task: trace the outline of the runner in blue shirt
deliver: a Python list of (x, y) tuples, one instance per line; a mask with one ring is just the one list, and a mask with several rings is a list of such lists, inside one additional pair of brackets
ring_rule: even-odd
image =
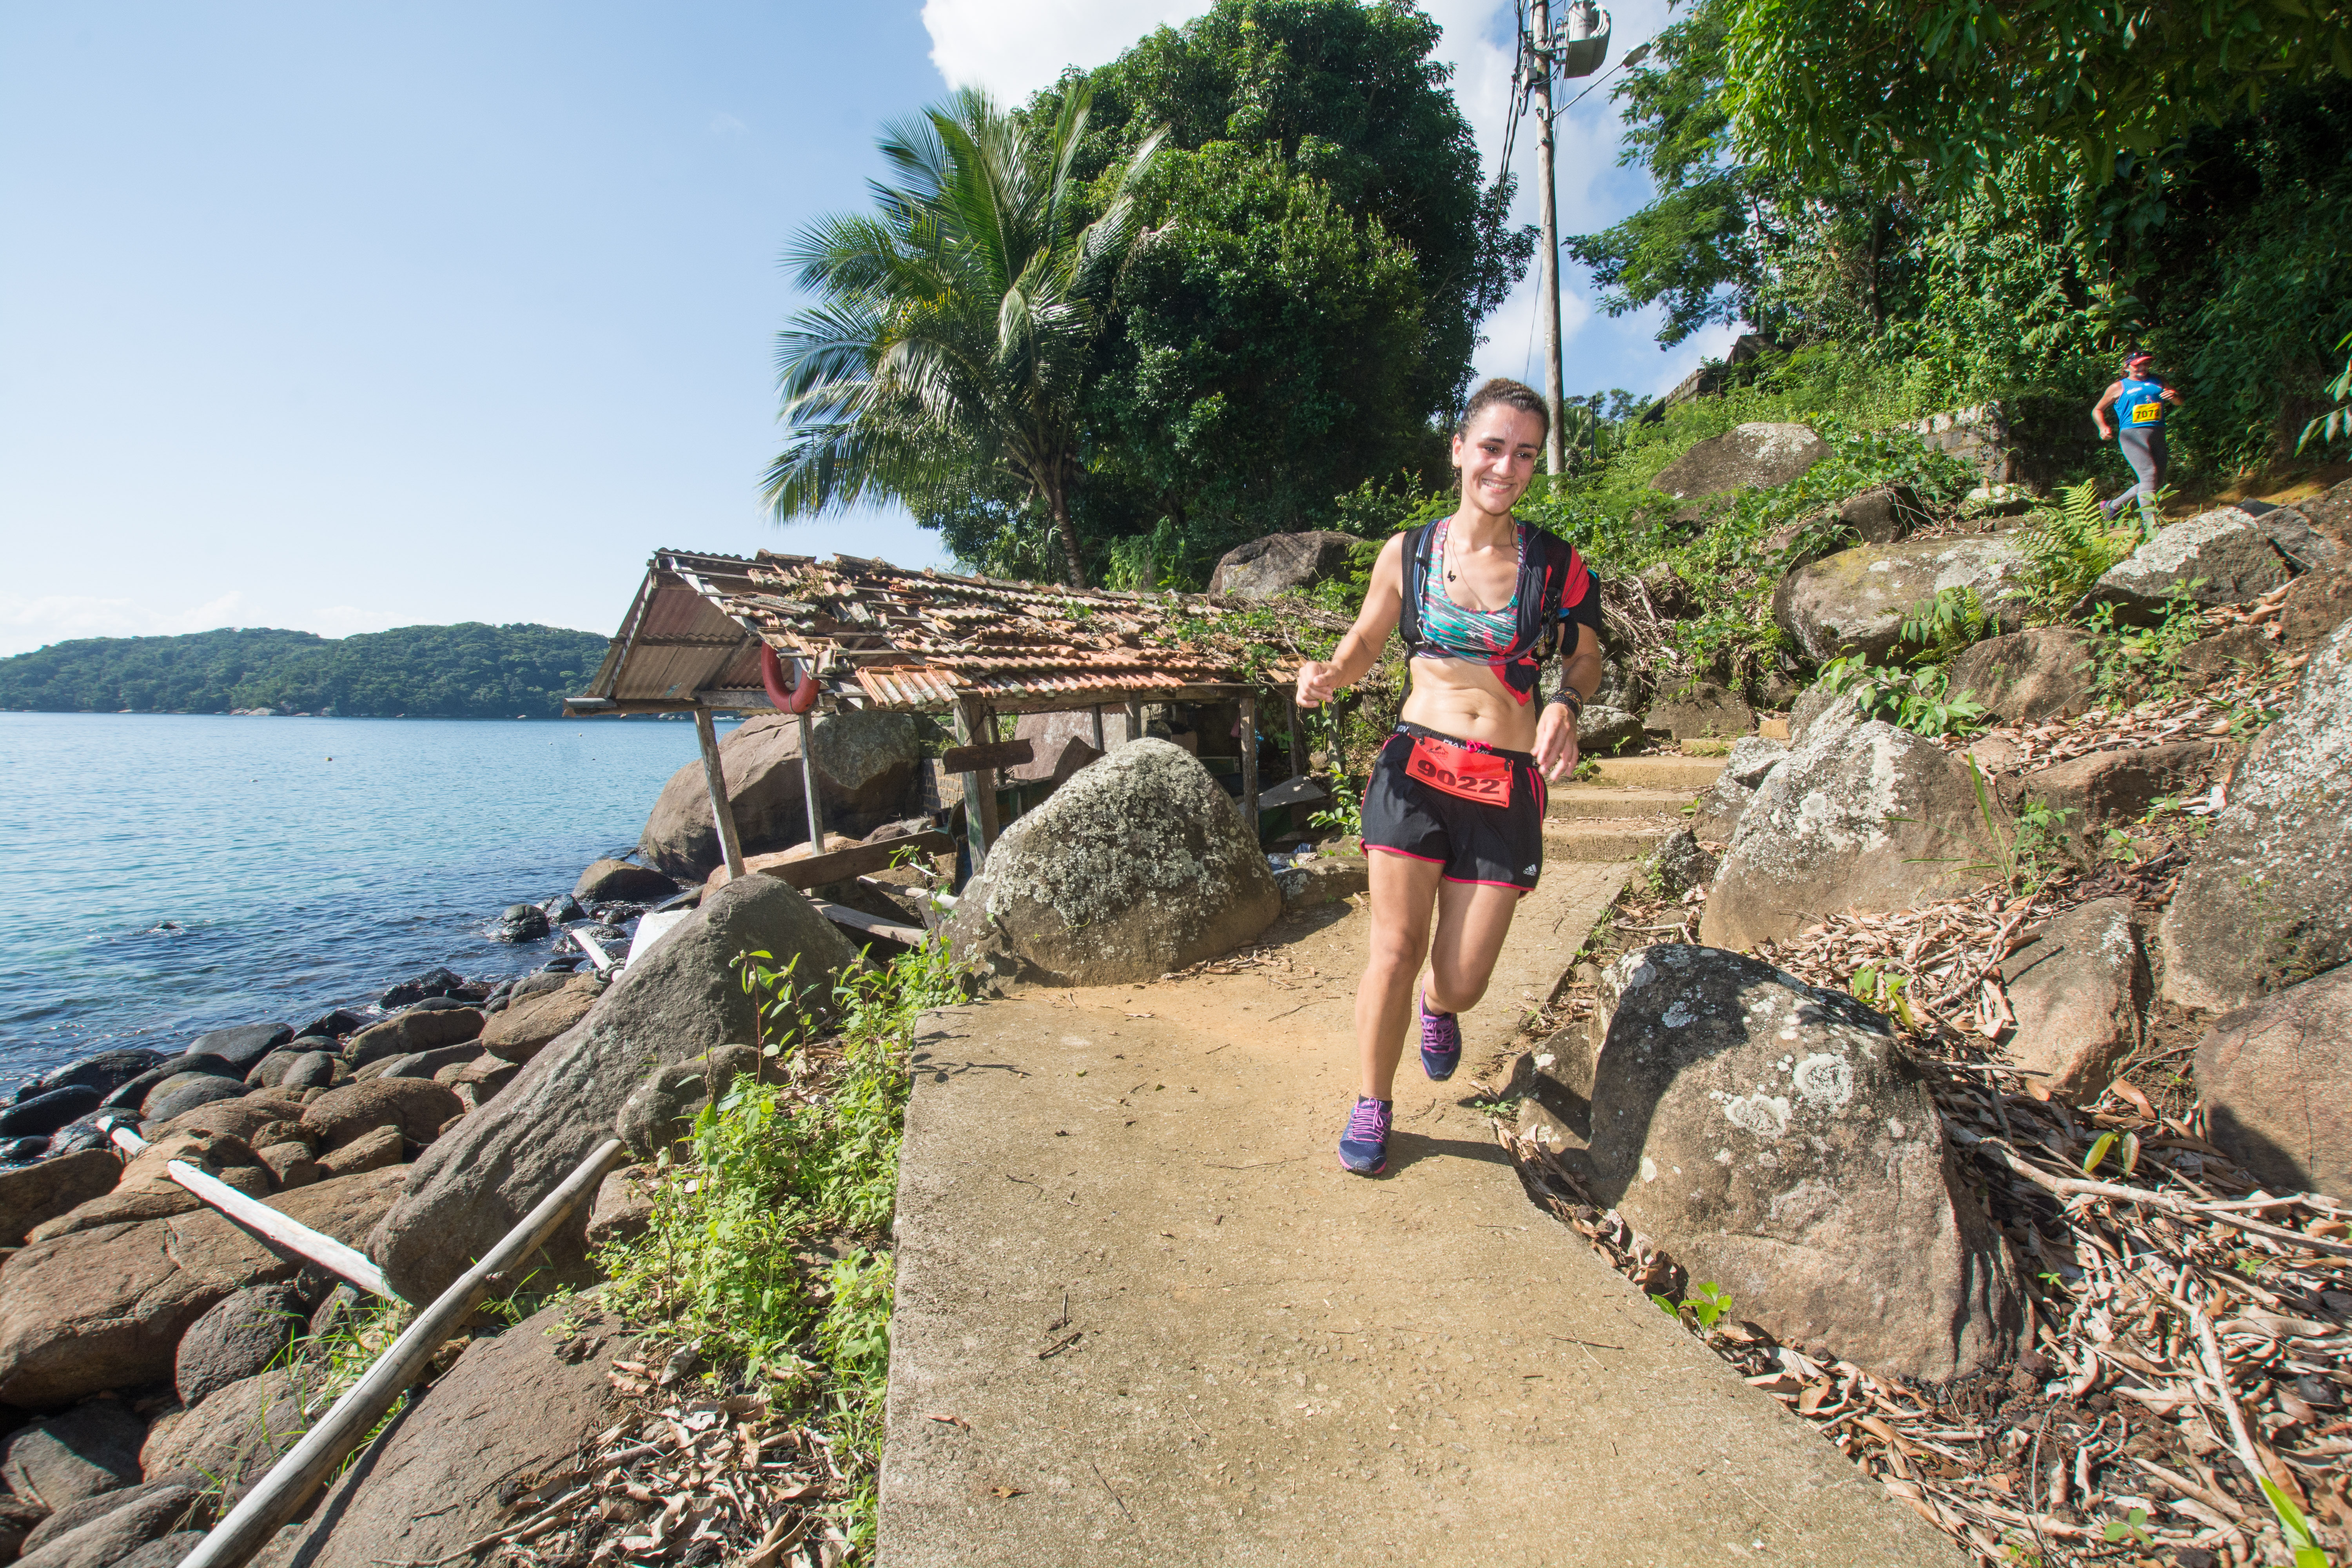
[(2116, 439), (2138, 482), (2104, 503), (2103, 513), (2111, 520), (2137, 497), (2145, 515), (2153, 520), (2156, 499), (2163, 484), (2168, 458), (2163, 425), (2168, 406), (2182, 402), (2181, 393), (2166, 386), (2153, 372), (2153, 355), (2135, 348), (2125, 354), (2122, 377), (2107, 388), (2093, 411), (2102, 439)]

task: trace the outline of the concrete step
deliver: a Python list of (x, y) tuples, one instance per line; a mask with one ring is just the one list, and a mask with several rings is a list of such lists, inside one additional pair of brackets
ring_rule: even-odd
[(1645, 816), (1631, 818), (1582, 818), (1546, 821), (1543, 832), (1546, 859), (1556, 861), (1610, 862), (1639, 859), (1649, 855), (1658, 843), (1681, 825), (1680, 817)]
[(1693, 793), (1709, 788), (1726, 766), (1725, 759), (1665, 754), (1597, 759), (1601, 772), (1595, 783), (1609, 785), (1681, 790)]
[(1587, 784), (1563, 784), (1551, 788), (1546, 816), (1549, 820), (1631, 817), (1647, 816), (1679, 816), (1694, 797), (1694, 790)]

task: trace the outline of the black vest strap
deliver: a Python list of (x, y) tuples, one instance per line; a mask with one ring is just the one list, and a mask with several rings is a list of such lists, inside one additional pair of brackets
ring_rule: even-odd
[[(1517, 593), (1517, 617), (1513, 643), (1500, 657), (1512, 663), (1531, 658), (1540, 664), (1557, 653), (1565, 619), (1560, 599), (1580, 564), (1573, 548), (1566, 540), (1525, 523), (1518, 523), (1520, 545)], [(1398, 631), (1410, 654), (1418, 654), (1423, 644), (1420, 609), (1432, 568), (1431, 552), (1440, 519), (1419, 526), (1407, 534), (1404, 547), (1402, 596)]]

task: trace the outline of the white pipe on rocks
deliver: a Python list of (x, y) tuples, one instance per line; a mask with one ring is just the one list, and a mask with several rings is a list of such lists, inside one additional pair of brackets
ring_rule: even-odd
[[(186, 1162), (173, 1160), (165, 1167), (173, 1180), (236, 1223), (279, 1247), (297, 1253), (365, 1290), (387, 1300), (404, 1300), (387, 1284), (381, 1272), (363, 1254), (331, 1237), (322, 1234), (261, 1203)], [(116, 1144), (135, 1156), (151, 1145), (127, 1127), (117, 1127), (110, 1135)]]
[(625, 1152), (616, 1138), (602, 1143), (486, 1256), (436, 1300), (180, 1564), (180, 1568), (241, 1568), (300, 1508), (322, 1479), (350, 1453), (423, 1370), (439, 1346), (463, 1325), (488, 1291), (491, 1277), (508, 1270), (541, 1246)]

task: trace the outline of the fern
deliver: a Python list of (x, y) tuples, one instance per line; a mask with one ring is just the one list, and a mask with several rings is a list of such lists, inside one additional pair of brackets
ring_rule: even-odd
[(1945, 588), (1916, 605), (1900, 629), (1899, 641), (1916, 646), (1916, 651), (1907, 656), (1912, 664), (1942, 664), (1983, 637), (1991, 619), (1974, 586), (1961, 585)]
[(2113, 527), (2100, 510), (2095, 480), (2061, 489), (2059, 507), (2040, 510), (2020, 535), (2020, 543), (2027, 556), (2026, 593), (2034, 604), (2052, 616), (2061, 615), (2077, 604), (2105, 572), (2127, 557), (2141, 540), (2137, 529)]

